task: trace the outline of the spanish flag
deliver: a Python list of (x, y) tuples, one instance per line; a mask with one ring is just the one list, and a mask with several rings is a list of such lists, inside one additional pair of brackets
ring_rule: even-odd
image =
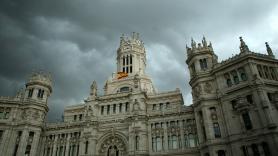
[(128, 73), (124, 72), (118, 72), (117, 75), (117, 79), (121, 79), (128, 76)]

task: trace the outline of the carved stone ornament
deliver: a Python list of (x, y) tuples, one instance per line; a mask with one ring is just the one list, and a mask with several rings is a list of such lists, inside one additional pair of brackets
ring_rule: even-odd
[(122, 156), (126, 155), (126, 149), (125, 144), (122, 139), (118, 137), (118, 136), (114, 134), (114, 137), (113, 135), (108, 138), (104, 141), (103, 142), (100, 147), (99, 152), (101, 156)]
[(204, 85), (204, 91), (207, 93), (211, 93), (213, 88), (212, 87), (211, 83), (210, 82), (206, 82)]

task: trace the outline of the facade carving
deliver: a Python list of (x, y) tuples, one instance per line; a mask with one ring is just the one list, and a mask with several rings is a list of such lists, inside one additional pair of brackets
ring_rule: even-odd
[(97, 82), (93, 80), (88, 98), (83, 103), (65, 107), (63, 122), (51, 123), (45, 121), (45, 117), (48, 111), (48, 98), (52, 92), (52, 84), (51, 77), (47, 74), (40, 72), (32, 74), (26, 83), (26, 88), (18, 92), (15, 97), (0, 97), (0, 155), (13, 156), (118, 156), (136, 155), (147, 156), (165, 155), (172, 156), (178, 155), (195, 156), (273, 156), (278, 155), (278, 133), (277, 129), (278, 119), (278, 61), (275, 57), (268, 43), (266, 43), (266, 54), (261, 54), (250, 51), (246, 43), (240, 37), (240, 53), (219, 63), (211, 45), (204, 37), (201, 43), (197, 43), (192, 39), (191, 47), (186, 47), (187, 55), (186, 62), (190, 72), (190, 84), (192, 88), (193, 104), (188, 106), (184, 105), (182, 95), (179, 89), (166, 92), (159, 92), (155, 90), (151, 79), (145, 72), (146, 64), (146, 51), (138, 33), (133, 33), (131, 37), (121, 36), (120, 45), (117, 51), (117, 71), (106, 82), (104, 88), (104, 95), (98, 94)]

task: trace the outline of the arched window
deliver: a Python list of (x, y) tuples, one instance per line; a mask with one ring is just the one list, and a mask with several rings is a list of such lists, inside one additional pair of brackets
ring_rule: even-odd
[(225, 151), (223, 150), (218, 150), (217, 153), (218, 156), (225, 156)]
[(252, 144), (251, 146), (253, 153), (254, 156), (260, 156), (260, 153), (257, 145), (256, 144)]
[(215, 138), (221, 138), (221, 133), (220, 128), (218, 123), (213, 123), (213, 126)]
[(160, 137), (158, 135), (156, 138), (156, 147), (157, 151), (161, 151), (162, 149), (162, 142)]
[(270, 156), (271, 155), (269, 147), (267, 142), (262, 142), (262, 146), (265, 156)]
[(173, 149), (177, 149), (178, 148), (177, 137), (178, 136), (174, 135), (172, 137), (173, 145)]
[(239, 68), (238, 70), (240, 74), (240, 77), (242, 81), (246, 81), (247, 80), (247, 76), (245, 71), (244, 68)]
[(43, 98), (44, 90), (40, 89), (38, 91), (37, 97), (39, 98)]
[(32, 97), (34, 89), (32, 87), (30, 90), (29, 88), (28, 96), (29, 98)]
[(238, 84), (239, 82), (239, 80), (237, 72), (235, 70), (233, 71), (232, 72), (233, 79), (235, 84)]
[(129, 87), (122, 87), (121, 89), (120, 87), (120, 92), (129, 92)]
[(244, 122), (246, 130), (247, 129), (248, 130), (252, 129), (252, 123), (248, 112), (242, 114), (242, 118)]
[(229, 74), (227, 72), (225, 75), (224, 73), (224, 78), (225, 76), (227, 86), (230, 87), (232, 86), (232, 82)]
[(189, 147), (196, 147), (196, 144), (194, 135), (190, 133), (188, 136), (189, 143)]
[(29, 156), (31, 151), (31, 145), (27, 145), (25, 152), (25, 156)]

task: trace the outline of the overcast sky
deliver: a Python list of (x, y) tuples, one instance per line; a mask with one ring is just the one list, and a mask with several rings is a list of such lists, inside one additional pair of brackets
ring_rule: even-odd
[(116, 51), (119, 45), (119, 39), (122, 33), (127, 34), (138, 31), (145, 45), (147, 53), (147, 73), (152, 77), (154, 84), (158, 91), (168, 91), (177, 88), (181, 89), (186, 105), (191, 104), (191, 91), (188, 84), (189, 76), (187, 68), (185, 50), (186, 44), (190, 44), (191, 37), (200, 42), (203, 35), (212, 42), (214, 50), (221, 61), (239, 52), (239, 35), (243, 37), (251, 51), (266, 53), (264, 42), (268, 41), (277, 58), (278, 56), (278, 0), (215, 0), (211, 1), (189, 0), (170, 0), (166, 1), (160, 0), (66, 0), (0, 0), (0, 96), (14, 96), (17, 90), (23, 87), (28, 75), (33, 71), (42, 70), (51, 72), (54, 83), (54, 89), (49, 101), (48, 121), (56, 121), (60, 120), (65, 106), (81, 103), (89, 94), (89, 88), (93, 80), (97, 81), (99, 90), (102, 90), (105, 81), (116, 69)]

